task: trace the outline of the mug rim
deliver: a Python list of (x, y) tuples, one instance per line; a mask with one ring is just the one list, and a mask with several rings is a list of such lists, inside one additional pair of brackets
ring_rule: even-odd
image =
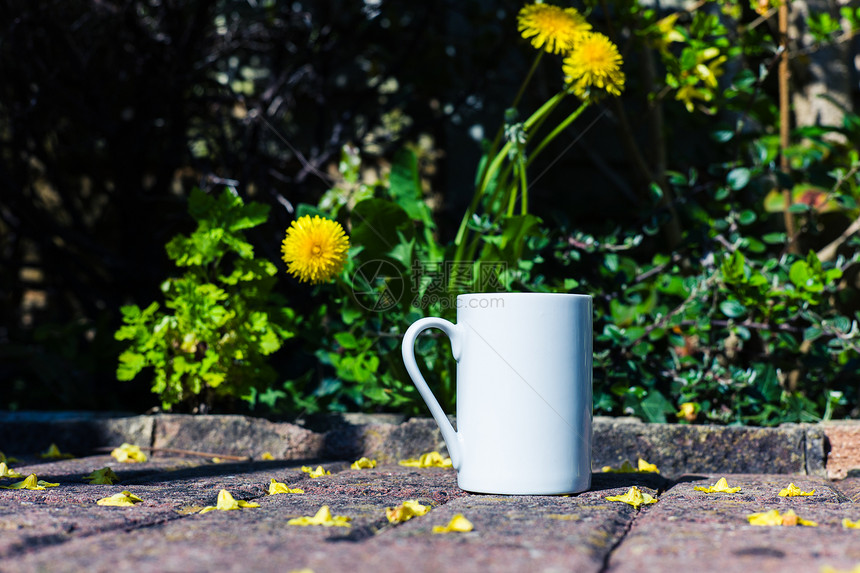
[(465, 293), (457, 295), (457, 299), (468, 297), (553, 297), (561, 297), (582, 298), (593, 299), (592, 295), (571, 293), (545, 293), (523, 292), (516, 293), (502, 292), (481, 292), (479, 293)]

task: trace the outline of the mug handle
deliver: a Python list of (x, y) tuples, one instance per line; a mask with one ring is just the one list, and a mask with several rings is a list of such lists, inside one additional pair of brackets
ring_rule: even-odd
[(426, 382), (417, 364), (414, 353), (414, 342), (418, 335), (425, 330), (431, 328), (439, 328), (450, 338), (454, 360), (459, 361), (461, 350), (461, 328), (445, 319), (434, 317), (426, 317), (416, 321), (409, 327), (404, 335), (402, 345), (402, 355), (407, 372), (430, 410), (433, 417), (439, 427), (451, 458), (454, 469), (459, 469), (462, 461), (460, 434), (456, 432)]

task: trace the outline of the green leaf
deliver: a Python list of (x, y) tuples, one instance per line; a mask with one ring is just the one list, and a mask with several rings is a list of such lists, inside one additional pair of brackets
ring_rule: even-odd
[(296, 220), (304, 216), (312, 216), (310, 217), (318, 216), (322, 218), (331, 218), (328, 214), (314, 205), (309, 204), (305, 203), (299, 203), (296, 207), (296, 214), (295, 212)]
[(348, 332), (340, 332), (333, 335), (338, 344), (345, 349), (354, 349), (358, 348), (358, 343), (355, 337), (352, 333)]
[(731, 140), (735, 135), (734, 131), (730, 130), (719, 130), (712, 133), (712, 136), (714, 140), (720, 143), (725, 143)]
[(807, 284), (811, 277), (809, 266), (805, 261), (797, 261), (791, 265), (789, 272), (789, 278), (793, 284), (801, 288), (806, 288)]
[(141, 354), (127, 350), (119, 355), (119, 363), (116, 374), (118, 379), (122, 381), (130, 381), (142, 370), (145, 365), (145, 357)]
[(782, 232), (775, 232), (773, 233), (769, 233), (762, 236), (762, 240), (766, 243), (770, 244), (781, 245), (785, 243), (787, 239), (786, 233)]
[(414, 236), (415, 228), (410, 217), (404, 209), (392, 201), (376, 198), (363, 200), (355, 205), (351, 214), (351, 219), (353, 226), (351, 237), (351, 243), (365, 247), (364, 255), (369, 259), (388, 255), (401, 241), (401, 236), (407, 240), (411, 240)]
[(740, 167), (731, 170), (727, 175), (727, 183), (732, 190), (739, 190), (747, 186), (750, 180), (750, 172), (748, 168)]
[(746, 209), (740, 212), (738, 216), (738, 220), (741, 225), (749, 225), (756, 221), (756, 215), (754, 211)]
[(655, 423), (666, 423), (666, 414), (675, 411), (675, 407), (659, 392), (651, 390), (645, 399), (641, 401), (641, 407), (646, 417), (648, 422)]
[(720, 303), (719, 308), (724, 315), (730, 318), (737, 318), (743, 316), (746, 312), (746, 308), (738, 301), (734, 299), (729, 299)]
[(229, 230), (234, 232), (240, 230), (254, 227), (265, 223), (268, 218), (270, 207), (267, 205), (255, 202), (250, 202), (239, 210), (237, 214), (237, 218), (228, 226)]

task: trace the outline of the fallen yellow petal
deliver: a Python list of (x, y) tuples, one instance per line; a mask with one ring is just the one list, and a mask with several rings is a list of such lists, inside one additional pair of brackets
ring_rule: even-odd
[(855, 521), (851, 521), (851, 520), (847, 518), (843, 518), (842, 523), (843, 528), (850, 529), (860, 529), (860, 520)]
[(101, 506), (110, 506), (123, 507), (132, 506), (143, 501), (141, 498), (128, 491), (124, 491), (105, 498), (97, 500), (97, 504)]
[(110, 467), (106, 467), (94, 471), (82, 479), (87, 480), (92, 484), (98, 484), (111, 485), (120, 481), (119, 477), (116, 475)]
[(852, 569), (848, 570), (837, 569), (833, 566), (827, 565), (822, 566), (818, 573), (860, 573), (860, 564), (856, 564)]
[(816, 493), (814, 489), (808, 492), (803, 491), (792, 483), (790, 483), (787, 487), (783, 489), (779, 492), (778, 496), (783, 497), (806, 496), (810, 496)]
[(259, 504), (242, 500), (236, 500), (226, 489), (221, 489), (218, 495), (216, 506), (208, 506), (199, 511), (200, 514), (215, 510), (226, 511), (237, 510), (243, 508), (260, 508)]
[(300, 470), (306, 473), (312, 478), (316, 478), (321, 477), (327, 475), (331, 475), (330, 471), (325, 470), (322, 466), (317, 466), (317, 468), (313, 469), (307, 466), (302, 466)]
[(11, 478), (20, 478), (24, 477), (23, 475), (7, 466), (6, 462), (0, 462), (0, 478), (4, 477)]
[(407, 521), (413, 517), (423, 516), (430, 510), (430, 506), (425, 506), (421, 504), (416, 500), (408, 500), (397, 506), (386, 508), (386, 517), (390, 523), (401, 523)]
[(650, 463), (640, 457), (638, 460), (638, 472), (649, 473), (658, 473), (659, 475), (660, 471), (655, 464)]
[(350, 465), (351, 469), (366, 469), (375, 468), (377, 464), (376, 460), (372, 460), (366, 457), (362, 457), (358, 460), (357, 460)]
[(262, 454), (261, 455), (260, 459), (263, 460), (273, 460), (275, 459), (271, 452), (267, 451)]
[(45, 452), (39, 454), (39, 457), (43, 459), (70, 459), (75, 457), (71, 454), (61, 452), (55, 443), (52, 443)]
[(437, 451), (422, 454), (418, 459), (412, 458), (399, 461), (399, 465), (409, 467), (427, 468), (429, 467), (452, 468), (452, 462), (450, 458), (443, 458), (441, 454)]
[(305, 490), (298, 488), (289, 488), (285, 483), (279, 482), (272, 478), (269, 486), (268, 495), (283, 494), (287, 494), (291, 493), (296, 494), (303, 494)]
[(602, 472), (607, 473), (635, 473), (637, 470), (629, 461), (625, 460), (620, 467), (616, 469), (609, 466), (602, 466)]
[(120, 462), (126, 463), (147, 462), (147, 457), (138, 446), (127, 443), (123, 443), (122, 445), (112, 450), (111, 455)]
[(11, 464), (12, 463), (19, 463), (20, 461), (19, 459), (12, 457), (7, 457), (1, 450), (0, 453), (0, 462), (3, 462)]
[(52, 483), (41, 480), (38, 480), (35, 474), (31, 474), (22, 481), (8, 486), (0, 486), (3, 489), (18, 489), (39, 490), (43, 490), (49, 487), (55, 487), (59, 486), (59, 483)]
[(324, 505), (317, 512), (312, 518), (307, 516), (290, 519), (287, 523), (288, 525), (305, 526), (321, 525), (327, 527), (337, 526), (340, 527), (350, 527), (349, 521), (352, 519), (347, 516), (333, 516), (330, 511), (329, 507)]
[(432, 529), (432, 533), (468, 532), (473, 530), (474, 526), (470, 521), (461, 514), (458, 513), (454, 515), (446, 526), (434, 526)]
[(659, 500), (649, 494), (641, 491), (638, 487), (632, 486), (626, 494), (618, 496), (609, 496), (604, 499), (611, 501), (616, 501), (626, 503), (637, 509), (640, 505), (654, 504)]
[(792, 510), (787, 511), (786, 513), (781, 515), (778, 510), (774, 509), (766, 512), (750, 514), (747, 518), (751, 525), (764, 526), (794, 526), (798, 525), (814, 527), (819, 526), (816, 522), (801, 518)]
[(726, 478), (722, 477), (712, 486), (707, 487), (699, 486), (694, 486), (694, 490), (701, 491), (707, 493), (735, 493), (741, 491), (742, 487), (729, 487)]

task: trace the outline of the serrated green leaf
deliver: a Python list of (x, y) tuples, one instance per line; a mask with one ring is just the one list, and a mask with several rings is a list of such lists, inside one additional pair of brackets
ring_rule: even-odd
[(125, 381), (130, 381), (145, 367), (145, 356), (132, 351), (128, 350), (120, 354), (119, 359), (119, 363), (116, 374), (118, 380)]

